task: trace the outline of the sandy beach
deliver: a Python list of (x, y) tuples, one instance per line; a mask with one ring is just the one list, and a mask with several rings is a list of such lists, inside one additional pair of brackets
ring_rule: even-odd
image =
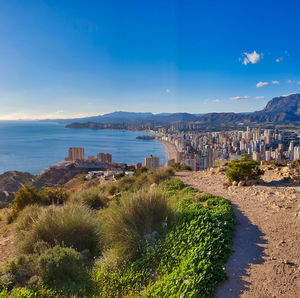
[(176, 160), (177, 149), (176, 149), (175, 145), (172, 144), (166, 141), (160, 140), (156, 140), (162, 143), (166, 148), (168, 152), (168, 160), (172, 159)]

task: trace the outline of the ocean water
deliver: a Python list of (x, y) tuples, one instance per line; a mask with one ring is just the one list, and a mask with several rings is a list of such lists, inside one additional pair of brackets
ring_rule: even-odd
[(165, 147), (161, 143), (151, 140), (139, 140), (135, 137), (142, 135), (148, 135), (148, 133), (140, 132), (116, 130), (71, 129), (57, 123), (45, 122), (16, 122), (0, 122), (0, 174), (6, 171), (16, 170), (29, 172), (33, 174), (38, 174), (45, 168), (52, 164), (62, 161), (67, 156), (69, 147), (85, 147), (85, 158), (89, 155), (95, 155), (100, 152), (111, 153), (114, 162), (123, 162), (129, 164), (134, 164), (138, 162), (143, 162), (143, 158), (150, 155), (159, 156), (161, 164), (167, 161), (167, 152)]

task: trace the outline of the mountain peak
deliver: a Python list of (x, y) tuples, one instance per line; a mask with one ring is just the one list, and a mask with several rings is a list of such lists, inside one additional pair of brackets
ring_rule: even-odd
[(269, 101), (263, 111), (269, 113), (286, 113), (299, 114), (300, 112), (300, 94), (296, 93), (291, 93), (293, 94), (284, 95), (277, 97), (276, 97)]

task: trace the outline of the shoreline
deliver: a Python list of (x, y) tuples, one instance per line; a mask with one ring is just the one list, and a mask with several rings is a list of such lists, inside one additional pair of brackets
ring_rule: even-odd
[(177, 150), (175, 146), (175, 145), (172, 144), (166, 141), (158, 139), (155, 139), (155, 141), (157, 141), (163, 144), (167, 150), (168, 154), (168, 160), (173, 159), (176, 161), (176, 156), (178, 151)]

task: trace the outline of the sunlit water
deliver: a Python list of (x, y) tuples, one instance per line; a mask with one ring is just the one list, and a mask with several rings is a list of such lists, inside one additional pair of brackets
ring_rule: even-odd
[(74, 129), (66, 128), (62, 125), (55, 123), (31, 122), (0, 122), (0, 173), (13, 170), (26, 171), (34, 174), (38, 174), (45, 168), (52, 164), (62, 161), (67, 155), (68, 147), (85, 147), (85, 158), (89, 155), (95, 155), (100, 152), (111, 153), (113, 157), (113, 162), (123, 162), (129, 164), (142, 162), (144, 157), (149, 155), (160, 156), (160, 163), (167, 162), (167, 152), (165, 148), (161, 143), (150, 140), (142, 140), (136, 139), (137, 136), (144, 135), (148, 133), (140, 132), (113, 130), (104, 130)]

